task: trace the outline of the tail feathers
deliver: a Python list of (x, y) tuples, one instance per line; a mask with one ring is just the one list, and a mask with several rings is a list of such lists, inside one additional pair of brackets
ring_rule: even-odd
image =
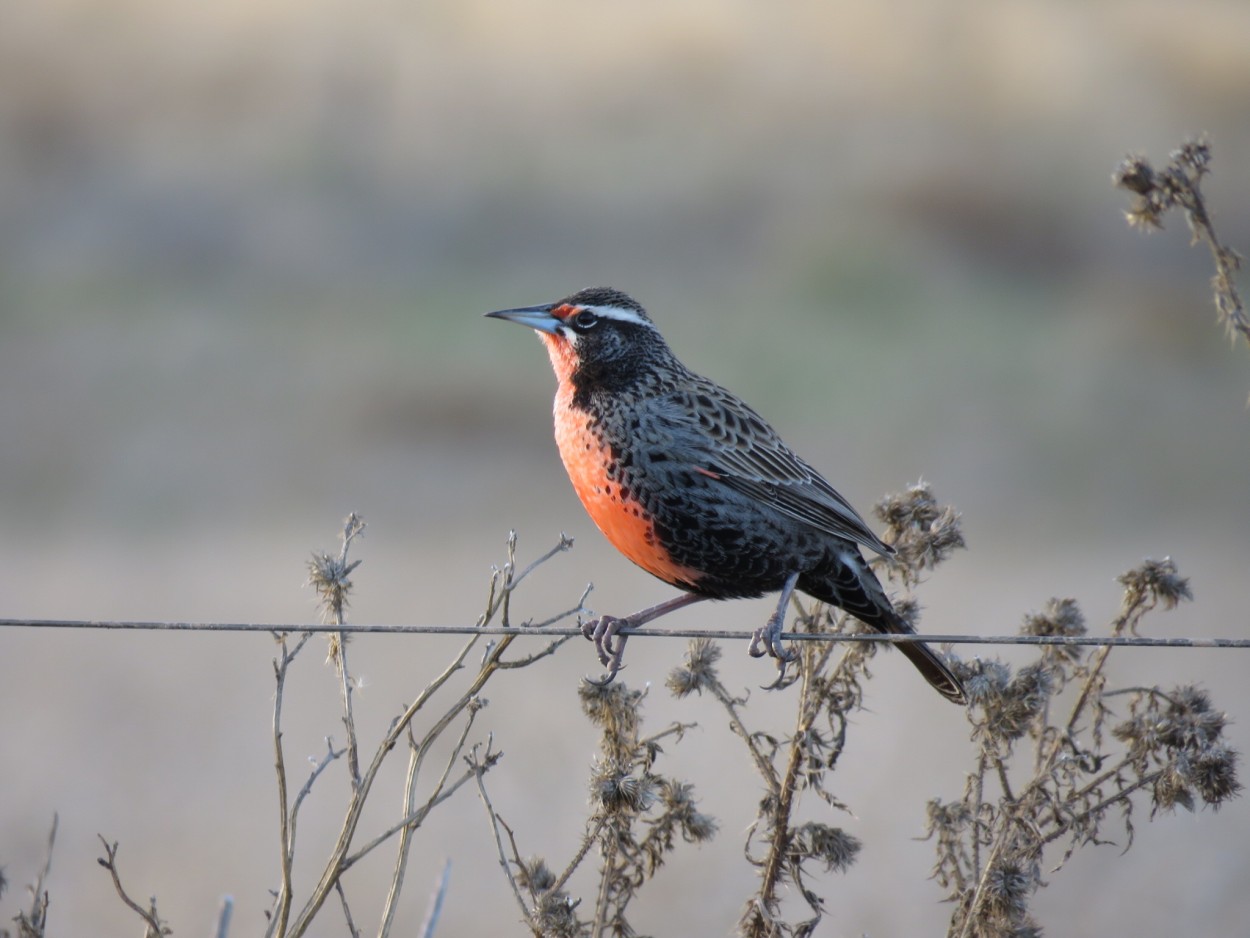
[(961, 682), (941, 657), (927, 645), (920, 643), (907, 642), (897, 644), (898, 648), (913, 664), (930, 684), (947, 699), (959, 705), (966, 705), (967, 701), (965, 691)]
[[(820, 571), (824, 576), (799, 579), (798, 588), (821, 600), (841, 608), (873, 629), (889, 634), (912, 634), (915, 630), (895, 610), (876, 577), (858, 553), (845, 552), (837, 557), (838, 562)], [(939, 654), (923, 643), (905, 642), (897, 646), (933, 687), (947, 699), (965, 706), (968, 700), (962, 683)]]
[[(961, 681), (953, 672), (942, 656), (926, 644), (917, 642), (905, 642), (895, 645), (912, 663), (926, 680), (947, 699), (959, 705), (967, 705), (966, 693)], [(873, 627), (887, 633), (898, 634), (915, 634), (915, 629), (892, 609), (889, 615), (871, 623)]]

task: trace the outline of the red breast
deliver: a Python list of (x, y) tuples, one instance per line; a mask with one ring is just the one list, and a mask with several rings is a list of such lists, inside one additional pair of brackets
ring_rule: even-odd
[(577, 363), (574, 351), (561, 336), (539, 333), (559, 382), (554, 403), (555, 438), (563, 462), (574, 489), (591, 519), (612, 544), (631, 561), (662, 580), (678, 587), (692, 588), (702, 576), (698, 570), (675, 563), (656, 535), (654, 523), (639, 499), (609, 476), (614, 457), (611, 447), (594, 427), (591, 415), (575, 405), (572, 375)]

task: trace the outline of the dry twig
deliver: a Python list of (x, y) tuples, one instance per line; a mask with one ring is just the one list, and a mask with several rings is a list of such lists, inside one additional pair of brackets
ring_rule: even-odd
[(145, 924), (144, 938), (158, 938), (172, 932), (160, 919), (157, 910), (155, 897), (150, 898), (148, 908), (142, 907), (128, 895), (122, 884), (116, 862), (118, 843), (110, 843), (100, 834), (99, 838), (105, 849), (105, 857), (97, 860), (100, 865), (109, 871), (115, 890), (125, 905), (137, 914)]
[[(341, 755), (327, 740), (328, 750), (288, 812), (281, 728), (282, 692), (291, 662), (307, 640), (307, 634), (289, 651), (285, 634), (279, 637), (282, 653), (274, 665), (277, 692), (275, 696), (274, 735), (281, 815), (282, 879), (268, 933), (281, 938), (304, 935), (331, 892), (338, 895), (352, 933), (356, 930), (342, 885), (342, 875), (379, 846), (398, 835), (396, 858), (378, 932), (386, 935), (393, 925), (414, 833), (430, 812), (476, 775), (472, 769), (452, 778), (452, 769), (464, 747), (477, 713), (485, 704), (479, 692), (496, 672), (527, 666), (552, 654), (567, 638), (556, 639), (543, 650), (515, 660), (503, 657), (515, 637), (513, 632), (490, 644), (467, 688), (436, 717), (422, 734), (415, 733), (414, 720), (459, 671), (482, 636), (474, 633), (435, 679), (394, 719), (366, 765), (352, 759), (359, 750), (351, 694), (353, 683), (341, 634), (331, 644), (331, 657), (336, 663), (348, 738), (347, 750), (352, 788), (342, 825), (311, 894), (296, 912), (292, 903), (290, 872), (294, 857), (295, 817), (305, 794), (327, 766)], [(358, 848), (354, 843), (365, 805), (387, 757), (402, 737), (408, 740), (409, 757), (400, 819)], [(325, 553), (314, 556), (311, 579), (321, 598), (323, 609), (335, 624), (342, 624), (351, 586), (349, 575), (360, 562), (349, 560), (349, 548), (364, 526), (355, 514), (345, 523), (342, 547), (336, 557)], [(481, 627), (498, 618), (509, 626), (509, 601), (518, 583), (539, 565), (572, 545), (563, 534), (555, 547), (517, 574), (515, 532), (508, 538), (508, 558), (502, 569), (492, 570), (485, 610), (478, 620)], [(419, 802), (417, 787), (426, 758), (434, 743), (463, 716), (460, 735), (429, 796)], [(566, 616), (582, 610), (580, 602)]]
[(1164, 169), (1156, 170), (1144, 156), (1130, 154), (1113, 173), (1113, 184), (1134, 194), (1133, 205), (1125, 214), (1131, 225), (1148, 230), (1163, 228), (1163, 218), (1171, 209), (1178, 208), (1183, 211), (1191, 233), (1191, 243), (1204, 243), (1210, 251), (1216, 270), (1211, 282), (1218, 317), (1233, 342), (1239, 334), (1250, 345), (1250, 322), (1237, 286), (1237, 276), (1242, 260), (1240, 253), (1221, 241), (1215, 230), (1211, 213), (1201, 190), (1203, 180), (1210, 172), (1212, 154), (1210, 142), (1204, 137), (1189, 140), (1171, 154)]

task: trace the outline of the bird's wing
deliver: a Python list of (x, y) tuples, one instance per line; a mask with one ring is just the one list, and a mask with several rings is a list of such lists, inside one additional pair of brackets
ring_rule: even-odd
[(895, 551), (879, 539), (858, 513), (832, 485), (792, 451), (754, 410), (720, 387), (706, 381), (689, 390), (673, 392), (665, 402), (678, 454), (695, 469), (736, 491), (815, 528), (851, 540), (879, 554), (890, 555)]

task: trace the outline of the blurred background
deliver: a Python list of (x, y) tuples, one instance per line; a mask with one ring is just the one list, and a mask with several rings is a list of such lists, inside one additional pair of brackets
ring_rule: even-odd
[[(0, 11), (0, 617), (306, 622), (316, 614), (303, 567), (311, 549), (330, 549), (349, 509), (369, 521), (351, 616), (358, 622), (472, 624), (513, 527), (524, 564), (569, 533), (577, 547), (539, 571), (515, 599), (518, 619), (567, 609), (590, 580), (594, 608), (623, 614), (672, 594), (616, 555), (586, 519), (561, 470), (550, 433), (551, 372), (537, 341), (480, 313), (553, 300), (587, 285), (611, 284), (641, 299), (685, 361), (748, 399), (861, 509), (922, 476), (963, 512), (969, 548), (920, 587), (927, 631), (1007, 634), (1051, 596), (1073, 596), (1099, 631), (1120, 603), (1115, 576), (1147, 557), (1174, 556), (1197, 600), (1149, 621), (1149, 635), (1248, 635), (1244, 574), (1250, 547), (1250, 356), (1214, 324), (1206, 251), (1190, 248), (1182, 220), (1151, 236), (1127, 229), (1109, 174), (1130, 150), (1159, 162), (1189, 134), (1210, 132), (1215, 170), (1206, 187), (1223, 238), (1250, 251), (1250, 7), (1239, 0), (793, 2), (581, 3), (294, 3), (18, 0)], [(5, 631), (0, 636), (0, 860), (11, 888), (0, 909), (10, 919), (41, 862), (52, 813), (61, 819), (51, 878), (51, 934), (132, 934), (138, 923), (111, 892), (96, 833), (121, 841), (121, 873), (135, 897), (154, 895), (178, 934), (205, 934), (221, 894), (236, 896), (234, 934), (258, 934), (279, 872), (270, 729), (273, 645), (268, 636)], [(922, 835), (927, 798), (957, 798), (973, 758), (965, 724), (896, 656), (882, 657), (832, 787), (855, 813), (833, 819), (867, 844), (852, 872), (820, 883), (830, 909), (820, 935), (944, 935), (947, 916)], [(1238, 800), (1221, 812), (1138, 820), (1135, 849), (1087, 848), (1049, 881), (1033, 908), (1051, 934), (1228, 935), (1250, 921), (1250, 806)], [(761, 788), (711, 701), (672, 702), (661, 685), (682, 643), (635, 643), (625, 680), (654, 685), (647, 711), (656, 731), (674, 719), (701, 722), (660, 768), (691, 780), (723, 829), (714, 845), (682, 850), (639, 902), (635, 925), (653, 934), (728, 934), (755, 882), (739, 851)], [(551, 661), (493, 682), (477, 727), (507, 753), (491, 780), (495, 805), (530, 852), (562, 868), (578, 845), (595, 734), (578, 712), (576, 679), (598, 667), (580, 640)], [(466, 790), (421, 832), (399, 923), (414, 930), (445, 857), (454, 862), (440, 935), (520, 933), (480, 804)], [(366, 744), (439, 671), (457, 642), (383, 637), (352, 644)], [(1202, 682), (1234, 719), (1233, 742), (1247, 749), (1248, 659), (1239, 651), (1117, 651), (1111, 677), (1120, 684)], [(300, 660), (286, 704), (292, 777), (340, 731), (334, 681), (317, 642)], [(305, 809), (298, 874), (306, 887), (347, 792), (343, 776), (329, 773)], [(752, 629), (766, 617), (769, 601), (690, 609), (669, 625)], [(360, 925), (371, 930), (390, 860), (348, 878)], [(770, 676), (735, 643), (726, 650), (726, 682), (752, 689)], [(759, 727), (785, 733), (789, 701), (754, 695)], [(398, 804), (399, 754), (370, 822), (379, 830)], [(331, 909), (317, 934), (344, 933)]]

